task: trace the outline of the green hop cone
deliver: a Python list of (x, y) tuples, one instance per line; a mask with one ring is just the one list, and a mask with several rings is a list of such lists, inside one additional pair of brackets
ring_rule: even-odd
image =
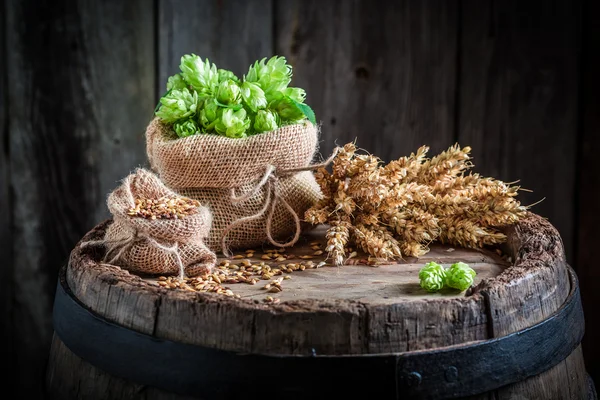
[(467, 263), (459, 262), (452, 265), (446, 272), (446, 277), (445, 284), (449, 287), (463, 291), (469, 288), (473, 283), (476, 273)]
[(244, 108), (235, 111), (232, 109), (224, 109), (221, 118), (216, 122), (215, 127), (218, 134), (233, 138), (238, 138), (245, 137), (246, 130), (250, 127), (250, 121)]
[(247, 76), (245, 77), (245, 81), (250, 82), (257, 83), (264, 92), (267, 100), (269, 102), (274, 99), (274, 97), (277, 93), (286, 89), (291, 80), (292, 74), (292, 67), (287, 64), (285, 57), (274, 56), (266, 62), (266, 58), (264, 58), (260, 61), (255, 62), (249, 69)]
[(214, 98), (207, 98), (204, 103), (204, 107), (200, 110), (199, 117), (199, 124), (203, 127), (205, 132), (212, 132), (217, 121), (220, 117), (222, 113), (222, 108), (217, 105)]
[(221, 103), (227, 105), (239, 103), (240, 99), (240, 94), (241, 90), (239, 86), (232, 80), (225, 80), (219, 84), (217, 92), (217, 100)]
[(173, 89), (160, 99), (161, 105), (156, 114), (162, 121), (169, 123), (173, 123), (177, 121), (194, 115), (198, 109), (199, 101), (197, 93), (184, 88), (185, 89), (179, 90)]
[(185, 137), (190, 136), (195, 134), (199, 131), (197, 123), (191, 119), (187, 119), (189, 120), (175, 122), (174, 129), (178, 137)]
[(180, 68), (183, 79), (197, 91), (200, 95), (212, 95), (219, 82), (219, 77), (216, 66), (210, 63), (207, 58), (204, 63), (201, 58), (194, 54), (183, 55), (181, 59)]
[(264, 91), (260, 87), (258, 84), (246, 81), (241, 85), (241, 95), (245, 105), (253, 112), (255, 112), (259, 109), (265, 108), (267, 106), (267, 102)]
[(289, 87), (284, 90), (283, 91), (283, 95), (287, 96), (292, 99), (299, 103), (304, 103), (306, 97), (306, 93), (304, 89), (292, 87)]
[(424, 289), (429, 292), (435, 292), (443, 288), (446, 276), (446, 270), (440, 265), (434, 262), (429, 262), (419, 271), (420, 286)]
[(255, 117), (254, 126), (255, 132), (258, 133), (270, 131), (277, 129), (278, 126), (277, 121), (277, 116), (274, 112), (267, 110), (259, 110)]
[(290, 98), (285, 96), (277, 100), (273, 101), (269, 106), (269, 110), (270, 109), (278, 114), (281, 119), (281, 123), (295, 123), (300, 121), (304, 119), (305, 115), (303, 111), (298, 107), (297, 103)]
[(168, 78), (167, 85), (167, 90), (181, 90), (188, 87), (186, 83), (181, 75), (182, 74), (177, 74)]
[(238, 77), (231, 71), (223, 69), (218, 69), (218, 79), (219, 83), (229, 80), (231, 80), (238, 84), (240, 83), (240, 81)]

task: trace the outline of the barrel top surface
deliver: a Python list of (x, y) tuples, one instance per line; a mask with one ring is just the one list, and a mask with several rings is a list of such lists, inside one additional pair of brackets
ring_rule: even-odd
[[(260, 280), (254, 285), (242, 283), (223, 284), (243, 299), (262, 300), (268, 295), (283, 302), (294, 300), (353, 300), (371, 304), (391, 304), (402, 301), (428, 300), (464, 297), (464, 292), (452, 289), (444, 290), (434, 293), (428, 293), (419, 286), (418, 272), (427, 262), (434, 261), (448, 267), (453, 263), (461, 261), (469, 264), (477, 273), (474, 284), (480, 283), (483, 279), (492, 278), (500, 274), (510, 265), (506, 258), (490, 250), (456, 248), (452, 246), (436, 244), (431, 247), (431, 251), (418, 259), (410, 258), (378, 265), (367, 265), (367, 255), (357, 250), (356, 255), (348, 260), (349, 265), (338, 267), (331, 265), (325, 254), (314, 255), (317, 246), (321, 249), (326, 248), (325, 227), (319, 227), (304, 234), (296, 245), (282, 253), (295, 256), (284, 261), (266, 260), (261, 258), (269, 250), (275, 250), (271, 245), (254, 249), (253, 257), (246, 257), (244, 250), (234, 251), (239, 256), (244, 256), (243, 260), (220, 256), (218, 262), (228, 260), (231, 264), (240, 265), (240, 261), (247, 260), (256, 265), (262, 262), (274, 268), (283, 265), (310, 261), (315, 266), (326, 261), (324, 266), (274, 276), (269, 280)], [(291, 279), (282, 281), (283, 291), (278, 293), (267, 293), (263, 288), (269, 281), (286, 275)], [(157, 284), (157, 278), (144, 278), (146, 282)], [(301, 256), (313, 258), (302, 260)]]
[[(320, 249), (326, 248), (325, 227), (319, 227), (303, 234), (296, 246), (287, 249), (285, 253), (295, 256), (284, 261), (265, 260), (260, 257), (273, 246), (266, 245), (261, 248), (255, 248), (253, 257), (247, 258), (243, 249), (234, 252), (240, 259), (226, 258), (221, 254), (217, 263), (227, 259), (233, 264), (239, 264), (245, 259), (254, 264), (262, 262), (275, 268), (283, 264), (311, 262), (316, 265), (325, 262), (322, 267), (282, 274), (291, 278), (282, 282), (283, 291), (275, 294), (266, 292), (262, 287), (271, 280), (260, 280), (254, 285), (240, 283), (223, 285), (240, 295), (242, 299), (235, 299), (215, 294), (166, 289), (158, 285), (158, 277), (141, 277), (116, 266), (102, 263), (102, 250), (88, 248), (82, 249), (79, 243), (71, 254), (70, 269), (79, 269), (82, 262), (89, 273), (105, 277), (110, 274), (112, 284), (116, 278), (122, 284), (168, 296), (192, 299), (203, 296), (229, 302), (255, 304), (268, 295), (280, 299), (281, 303), (304, 300), (329, 302), (356, 301), (373, 305), (385, 305), (415, 301), (440, 301), (452, 299), (463, 299), (487, 286), (498, 284), (504, 285), (527, 274), (528, 270), (520, 268), (518, 257), (522, 240), (518, 225), (507, 229), (508, 242), (503, 246), (504, 254), (498, 249), (469, 249), (434, 243), (429, 253), (417, 259), (412, 257), (401, 260), (373, 265), (366, 265), (367, 255), (358, 250), (356, 255), (347, 261), (347, 265), (339, 267), (332, 266), (325, 254), (314, 255), (317, 241)], [(428, 293), (419, 286), (418, 272), (428, 261), (435, 261), (447, 267), (453, 263), (461, 261), (469, 264), (477, 273), (473, 287), (466, 293), (451, 289), (444, 289), (436, 293)], [(107, 220), (97, 226), (84, 237), (82, 241), (101, 238), (111, 221)], [(538, 216), (532, 214), (528, 219), (536, 223), (542, 222), (554, 231), (552, 226)], [(553, 255), (541, 254), (550, 258), (560, 256), (560, 251)], [(299, 258), (308, 255), (313, 258), (307, 259)]]
[[(77, 299), (102, 317), (131, 329), (161, 338), (226, 350), (281, 354), (304, 354), (314, 347), (322, 354), (368, 354), (429, 349), (502, 336), (530, 326), (546, 318), (560, 307), (571, 289), (560, 236), (552, 225), (538, 215), (530, 214), (524, 220), (505, 229), (507, 241), (501, 248), (505, 258), (512, 257), (510, 264), (493, 250), (471, 250), (432, 244), (431, 252), (417, 260), (408, 259), (376, 267), (358, 264), (366, 256), (360, 253), (349, 260), (350, 265), (339, 267), (327, 266), (288, 273), (291, 278), (282, 282), (283, 292), (270, 294), (260, 288), (272, 280), (259, 280), (254, 286), (245, 283), (223, 284), (242, 298), (230, 297), (220, 294), (165, 288), (157, 284), (156, 279), (143, 278), (118, 267), (101, 262), (105, 250), (100, 247), (81, 246), (82, 242), (101, 239), (111, 220), (101, 223), (86, 235), (73, 251), (66, 269), (66, 283)], [(419, 287), (418, 270), (431, 259), (445, 265), (459, 261), (467, 262), (478, 272), (474, 286), (465, 292), (445, 290), (430, 295)], [(286, 261), (263, 260), (262, 256), (269, 248), (255, 249), (253, 260), (275, 265), (300, 262), (318, 264), (326, 255), (316, 255), (315, 240), (324, 248), (323, 231), (317, 229), (305, 235), (296, 247), (285, 252), (291, 257)], [(281, 300), (277, 303), (264, 301), (268, 295)], [(314, 254), (312, 259), (299, 259), (303, 255)], [(236, 258), (240, 265), (244, 258)]]

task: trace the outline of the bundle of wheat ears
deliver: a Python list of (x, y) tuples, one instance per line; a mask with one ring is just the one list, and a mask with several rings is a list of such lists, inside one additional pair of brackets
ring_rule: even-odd
[(474, 165), (469, 161), (471, 148), (455, 145), (431, 159), (425, 158), (429, 148), (423, 145), (417, 152), (384, 165), (379, 158), (371, 155), (357, 154), (357, 147), (350, 142), (340, 150), (333, 162), (332, 173), (323, 168), (316, 171), (315, 175), (325, 197), (305, 213), (305, 220), (313, 224), (330, 224), (327, 234), (329, 256), (336, 265), (342, 265), (346, 259), (348, 247), (353, 243), (374, 258), (388, 260), (411, 256), (419, 257), (429, 251), (428, 245), (434, 241), (465, 247), (482, 247), (503, 242), (507, 237), (496, 228), (514, 223), (524, 216), (527, 207), (521, 206), (515, 197), (520, 188), (494, 179), (467, 172)]

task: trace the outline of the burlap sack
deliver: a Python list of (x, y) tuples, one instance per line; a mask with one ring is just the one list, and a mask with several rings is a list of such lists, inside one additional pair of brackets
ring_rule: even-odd
[[(217, 251), (222, 250), (222, 241), (224, 230), (233, 223), (249, 216), (254, 216), (263, 208), (269, 188), (263, 187), (246, 201), (238, 203), (231, 201), (231, 189), (207, 188), (190, 188), (178, 190), (181, 195), (198, 200), (213, 211), (213, 223), (211, 231), (206, 241), (208, 247)], [(294, 176), (279, 180), (279, 188), (281, 196), (293, 209), (296, 214), (303, 217), (305, 211), (321, 198), (320, 190), (311, 172), (301, 172)], [(268, 215), (263, 215), (262, 217), (240, 223), (227, 234), (226, 243), (229, 248), (249, 248), (260, 245), (268, 241), (266, 232)], [(296, 222), (284, 204), (277, 202), (274, 209), (270, 227), (273, 237), (283, 240), (293, 237), (296, 229)], [(254, 184), (247, 184), (235, 190), (236, 194), (247, 193), (253, 189)], [(311, 229), (310, 225), (302, 223), (301, 230)]]
[(188, 276), (193, 276), (211, 271), (216, 261), (216, 255), (208, 249), (204, 242), (209, 233), (212, 221), (210, 211), (204, 206), (199, 207), (197, 212), (180, 219), (149, 219), (129, 216), (128, 211), (135, 206), (135, 199), (158, 199), (162, 197), (174, 197), (178, 195), (166, 187), (156, 175), (143, 169), (137, 169), (134, 173), (125, 178), (122, 184), (110, 194), (107, 201), (108, 207), (113, 216), (114, 221), (107, 229), (103, 243), (107, 249), (105, 259), (111, 263), (137, 273), (165, 275), (179, 273), (182, 277), (184, 272)]
[(262, 178), (267, 166), (272, 165), (279, 171), (291, 170), (309, 165), (317, 148), (318, 132), (317, 128), (309, 122), (283, 127), (277, 130), (240, 139), (234, 139), (217, 135), (194, 135), (174, 140), (172, 129), (155, 118), (148, 127), (146, 133), (148, 158), (152, 169), (158, 172), (163, 182), (170, 188), (236, 188)]
[(216, 251), (257, 246), (265, 242), (284, 247), (294, 244), (302, 230), (309, 226), (300, 222), (306, 210), (322, 197), (319, 187), (310, 171), (317, 167), (310, 165), (318, 145), (318, 129), (309, 122), (284, 127), (272, 132), (264, 133), (241, 139), (235, 139), (214, 135), (197, 135), (175, 139), (170, 127), (155, 119), (148, 126), (146, 133), (148, 158), (151, 166), (171, 189), (185, 196), (198, 200), (212, 211), (213, 227), (207, 240), (208, 247)]

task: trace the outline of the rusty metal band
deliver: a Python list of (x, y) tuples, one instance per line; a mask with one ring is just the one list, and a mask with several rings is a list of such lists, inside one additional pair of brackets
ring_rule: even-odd
[(317, 349), (306, 355), (298, 356), (237, 353), (160, 339), (118, 325), (103, 318), (81, 303), (68, 288), (63, 270), (58, 284), (54, 307), (54, 329), (61, 341), (76, 355), (109, 374), (140, 384), (154, 387), (178, 394), (207, 399), (248, 399), (275, 396), (286, 399), (353, 398), (363, 397), (384, 399), (448, 399), (469, 396), (491, 391), (546, 371), (566, 358), (581, 342), (584, 332), (584, 320), (577, 279), (570, 267), (571, 291), (562, 307), (545, 320), (531, 327), (500, 338), (426, 351), (384, 354), (337, 356), (319, 355)]

